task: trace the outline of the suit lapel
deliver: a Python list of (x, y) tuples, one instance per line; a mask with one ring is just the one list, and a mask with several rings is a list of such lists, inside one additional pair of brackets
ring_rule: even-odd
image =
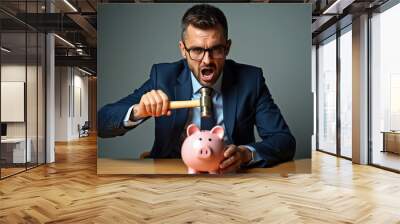
[(222, 85), (223, 107), (224, 123), (226, 128), (228, 139), (232, 145), (233, 142), (234, 144), (233, 137), (233, 133), (235, 124), (237, 99), (236, 81), (230, 65), (230, 61), (226, 61), (226, 63), (224, 67), (224, 71)]
[[(183, 70), (179, 76), (177, 80), (177, 82), (174, 88), (174, 100), (179, 100), (177, 101), (186, 100), (190, 100), (192, 97), (192, 87), (190, 75), (190, 70), (188, 67), (186, 62), (184, 62), (185, 66)], [(180, 109), (172, 110), (173, 120), (174, 122), (173, 127), (177, 127), (179, 131), (178, 138), (181, 133), (188, 118), (188, 114), (189, 110), (188, 108), (182, 108), (184, 109)]]

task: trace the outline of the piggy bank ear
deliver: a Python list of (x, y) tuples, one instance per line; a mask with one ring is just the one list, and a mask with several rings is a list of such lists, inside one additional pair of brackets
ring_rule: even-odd
[(187, 128), (187, 136), (189, 136), (195, 133), (196, 132), (200, 131), (200, 129), (194, 124), (190, 124)]
[(212, 128), (210, 132), (213, 134), (217, 135), (219, 139), (220, 138), (222, 140), (224, 136), (224, 129), (220, 126), (216, 126)]

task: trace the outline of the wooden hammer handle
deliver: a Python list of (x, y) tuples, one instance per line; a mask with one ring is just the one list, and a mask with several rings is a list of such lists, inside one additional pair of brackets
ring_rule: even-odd
[(171, 109), (187, 108), (200, 107), (200, 100), (189, 100), (187, 101), (171, 101), (169, 107)]

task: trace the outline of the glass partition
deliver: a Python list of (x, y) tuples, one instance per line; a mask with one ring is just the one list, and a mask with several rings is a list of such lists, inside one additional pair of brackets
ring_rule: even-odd
[(37, 103), (38, 101), (37, 110), (37, 127), (38, 131), (37, 136), (37, 161), (39, 165), (44, 164), (46, 159), (45, 144), (45, 104), (46, 95), (45, 97), (46, 90), (45, 92), (46, 84), (45, 85), (46, 78), (45, 77), (46, 54), (45, 47), (46, 43), (45, 34), (41, 33), (38, 33), (38, 63), (37, 67), (38, 71), (37, 80)]
[(340, 43), (340, 103), (340, 154), (345, 157), (352, 158), (352, 36), (351, 25), (342, 31), (341, 35), (339, 39)]
[(31, 152), (29, 145), (26, 141), (26, 91), (27, 87), (26, 82), (27, 70), (26, 59), (27, 61), (26, 33), (22, 32), (6, 33), (2, 32), (1, 37), (1, 47), (2, 45), (1, 59), (1, 121), (3, 128), (1, 143), (1, 175), (4, 177), (26, 170), (26, 162), (30, 162)]
[(318, 128), (318, 150), (325, 151), (331, 153), (336, 154), (336, 83), (336, 34), (319, 45), (317, 54), (318, 54)]
[(400, 65), (399, 61), (400, 43), (400, 33), (398, 26), (400, 19), (400, 3), (381, 13), (373, 15), (371, 19), (371, 39), (372, 43), (371, 56), (372, 61), (371, 66), (372, 69), (371, 74), (371, 131), (372, 149), (371, 160), (372, 164), (400, 171)]
[[(0, 88), (1, 92), (0, 105), (1, 130), (0, 159), (0, 178), (4, 178), (11, 175), (21, 172), (45, 162), (45, 61), (46, 57), (45, 48), (45, 35), (35, 28), (17, 19), (11, 14), (0, 12), (0, 37), (1, 55), (0, 60), (1, 72), (0, 78), (1, 84)], [(0, 6), (9, 9), (15, 9), (17, 14), (26, 13), (36, 13), (43, 12), (44, 1), (11, 1), (7, 2), (1, 2)]]

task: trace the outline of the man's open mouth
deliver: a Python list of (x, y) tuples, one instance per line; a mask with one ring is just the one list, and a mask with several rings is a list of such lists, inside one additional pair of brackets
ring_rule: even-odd
[(205, 68), (201, 69), (201, 80), (205, 82), (211, 82), (209, 81), (213, 80), (215, 74), (215, 70), (212, 68)]

